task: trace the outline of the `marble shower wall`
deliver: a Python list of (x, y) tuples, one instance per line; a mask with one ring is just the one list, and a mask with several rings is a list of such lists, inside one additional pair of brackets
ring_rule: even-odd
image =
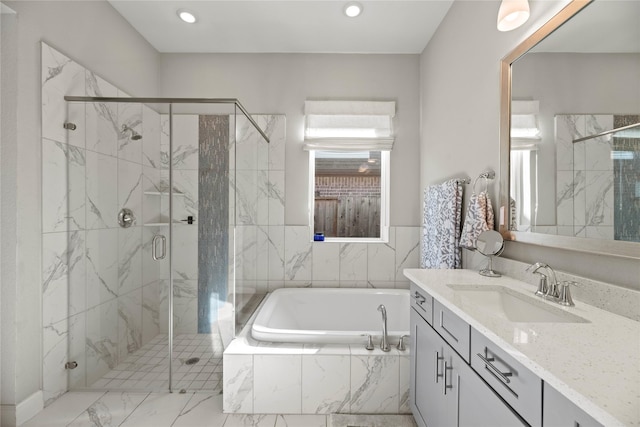
[(584, 136), (596, 134), (613, 128), (614, 115), (557, 115), (555, 119), (556, 133), (556, 226), (540, 228), (539, 231), (551, 234), (612, 240), (614, 236), (614, 175), (612, 155), (613, 147), (611, 139), (605, 136), (573, 144), (573, 140)]
[[(151, 262), (150, 241), (160, 229), (142, 226), (148, 219), (160, 216), (160, 201), (144, 193), (157, 190), (160, 184), (160, 115), (142, 104), (66, 103), (63, 95), (112, 96), (124, 97), (128, 95), (48, 45), (42, 44), (42, 244), (43, 393), (47, 405), (70, 388), (89, 386), (127, 356), (158, 334), (161, 280), (158, 265)], [(126, 229), (118, 227), (117, 214), (121, 207), (132, 208), (137, 218), (136, 225)], [(66, 361), (77, 361), (78, 367), (72, 370), (64, 370)], [(77, 127), (74, 131), (63, 129), (64, 122), (74, 123)], [(132, 139), (133, 133), (128, 128), (141, 135), (142, 139)]]

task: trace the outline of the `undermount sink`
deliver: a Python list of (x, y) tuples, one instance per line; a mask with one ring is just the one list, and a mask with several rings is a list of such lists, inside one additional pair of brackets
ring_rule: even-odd
[(503, 286), (485, 285), (447, 285), (464, 301), (472, 303), (476, 306), (503, 317), (512, 322), (533, 323), (588, 323), (588, 321), (558, 307), (551, 306), (549, 302), (543, 301), (534, 296), (528, 297)]

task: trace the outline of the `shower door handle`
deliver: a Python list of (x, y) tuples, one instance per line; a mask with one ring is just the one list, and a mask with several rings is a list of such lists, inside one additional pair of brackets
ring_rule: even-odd
[[(166, 255), (166, 237), (163, 235), (155, 235), (152, 241), (152, 258), (157, 261), (160, 260), (164, 259)], [(158, 241), (161, 241), (161, 247), (162, 251), (160, 256), (158, 256), (157, 251), (157, 247)]]

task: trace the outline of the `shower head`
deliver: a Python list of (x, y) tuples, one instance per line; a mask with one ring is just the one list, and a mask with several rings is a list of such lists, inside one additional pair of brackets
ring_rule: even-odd
[(121, 133), (124, 134), (127, 132), (131, 132), (130, 139), (136, 141), (142, 139), (142, 136), (133, 129), (127, 125), (123, 123)]

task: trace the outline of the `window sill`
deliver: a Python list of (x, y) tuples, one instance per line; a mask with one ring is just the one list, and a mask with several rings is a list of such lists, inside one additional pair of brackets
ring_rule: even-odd
[(312, 241), (315, 243), (322, 243), (326, 242), (331, 243), (381, 243), (385, 244), (388, 243), (388, 239), (378, 238), (358, 238), (336, 237), (325, 237), (324, 241)]

